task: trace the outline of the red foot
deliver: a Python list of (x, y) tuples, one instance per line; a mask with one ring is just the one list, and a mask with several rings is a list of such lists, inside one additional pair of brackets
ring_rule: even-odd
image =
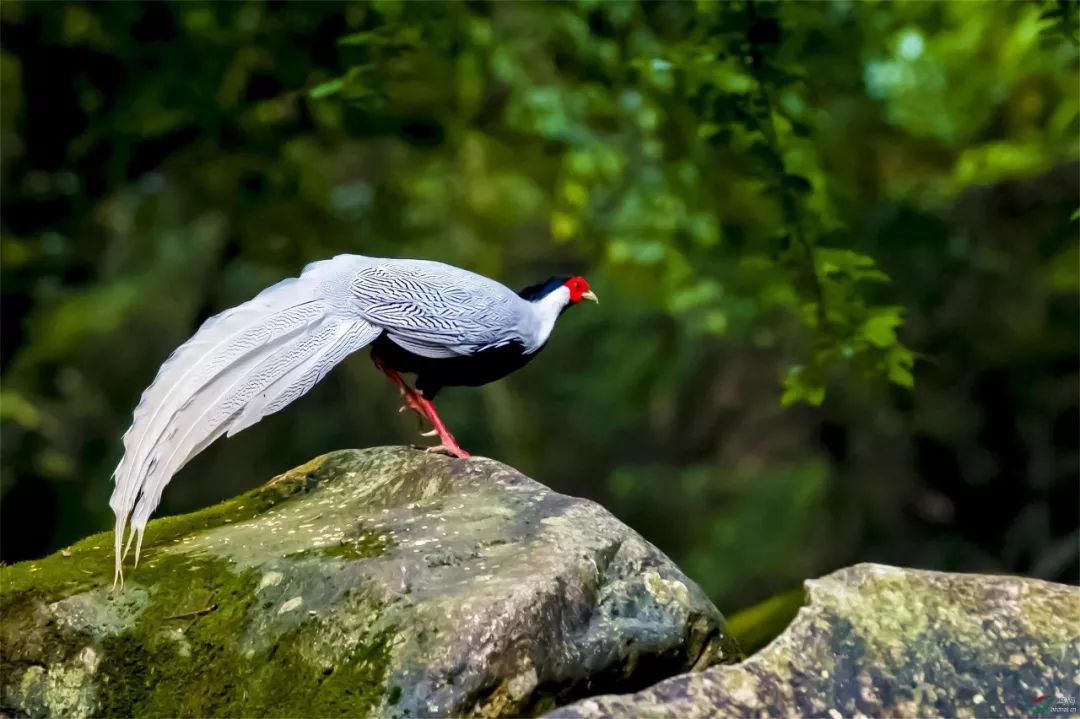
[(432, 422), (434, 429), (440, 440), (440, 444), (427, 450), (431, 452), (444, 452), (460, 458), (466, 458), (471, 456), (458, 445), (455, 439), (438, 416), (433, 403), (416, 393), (417, 399), (426, 412), (428, 419)]
[(438, 445), (426, 448), (424, 453), (432, 453), (445, 454), (464, 459), (472, 455), (458, 446), (451, 436), (449, 446), (445, 441)]

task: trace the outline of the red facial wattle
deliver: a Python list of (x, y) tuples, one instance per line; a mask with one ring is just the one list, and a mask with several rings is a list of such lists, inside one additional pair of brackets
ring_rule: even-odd
[(590, 291), (589, 283), (583, 277), (575, 276), (566, 281), (564, 284), (569, 290), (569, 299), (571, 303), (577, 303), (584, 299), (596, 301), (596, 295)]

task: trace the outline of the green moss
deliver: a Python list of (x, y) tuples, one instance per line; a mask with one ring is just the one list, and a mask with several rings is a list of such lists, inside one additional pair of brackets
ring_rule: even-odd
[[(31, 560), (8, 566), (0, 564), (0, 610), (6, 620), (8, 610), (19, 605), (30, 594), (36, 600), (48, 602), (100, 585), (111, 584), (114, 570), (113, 536), (111, 532), (103, 532), (84, 539), (65, 549), (39, 560)], [(265, 485), (214, 506), (188, 514), (157, 519), (149, 523), (145, 534), (141, 564), (151, 564), (164, 548), (184, 537), (226, 524), (244, 521), (263, 513), (285, 499), (307, 488), (311, 476), (320, 470), (325, 458), (321, 457), (276, 478)]]
[[(241, 570), (226, 556), (194, 550), (167, 551), (192, 535), (258, 517), (286, 498), (341, 475), (356, 462), (351, 452), (319, 458), (237, 498), (191, 514), (154, 520), (147, 528), (139, 570), (128, 573), (127, 598), (137, 588), (140, 604), (111, 630), (90, 634), (38, 610), (40, 605), (91, 591), (78, 601), (115, 615), (117, 598), (104, 591), (113, 579), (113, 543), (111, 533), (96, 534), (44, 559), (0, 567), (0, 607), (4, 642), (21, 647), (18, 657), (5, 652), (1, 662), (6, 676), (21, 676), (28, 667), (55, 666), (92, 646), (101, 663), (80, 682), (93, 682), (96, 711), (100, 716), (362, 716), (382, 701), (393, 629), (342, 636), (338, 628), (310, 615), (299, 624), (268, 621), (267, 608), (256, 598), (261, 571)], [(353, 525), (341, 544), (299, 552), (349, 561), (382, 556), (393, 543), (376, 531)], [(47, 638), (48, 656), (44, 656), (41, 641), (25, 641), (26, 636)], [(358, 607), (358, 612), (378, 616), (380, 606)], [(281, 634), (266, 636), (274, 625)]]
[(234, 572), (227, 561), (204, 557), (171, 557), (140, 574), (139, 579), (153, 589), (151, 602), (132, 629), (104, 640), (102, 662), (97, 674), (99, 715), (153, 717), (196, 716), (362, 716), (382, 699), (391, 635), (387, 631), (352, 647), (344, 658), (329, 664), (322, 659), (317, 641), (325, 632), (314, 619), (289, 631), (257, 651), (248, 649), (245, 641), (253, 615), (258, 572)]
[(361, 530), (357, 536), (345, 538), (335, 545), (306, 549), (286, 555), (290, 558), (312, 556), (318, 556), (358, 560), (382, 556), (393, 546), (393, 542), (377, 532), (370, 530)]

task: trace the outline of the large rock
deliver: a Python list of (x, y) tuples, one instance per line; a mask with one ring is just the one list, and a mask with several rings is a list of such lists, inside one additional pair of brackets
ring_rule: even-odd
[(2, 569), (2, 707), (8, 713), (37, 716), (355, 716), (518, 715), (535, 713), (598, 691), (634, 691), (668, 675), (736, 658), (722, 618), (699, 589), (660, 552), (593, 502), (559, 495), (499, 463), (483, 459), (457, 460), (406, 449), (387, 448), (333, 453), (279, 477), (260, 489), (208, 510), (150, 523), (142, 562), (119, 593), (112, 592), (111, 536), (98, 535), (42, 560)]
[(1076, 711), (1080, 670), (1080, 589), (1036, 580), (1005, 576), (961, 575), (862, 564), (807, 583), (808, 601), (786, 631), (766, 648), (740, 664), (675, 677), (636, 694), (591, 698), (552, 712), (549, 717), (563, 719), (648, 716), (653, 718), (758, 717), (946, 716), (951, 717), (1051, 716), (1055, 706)]

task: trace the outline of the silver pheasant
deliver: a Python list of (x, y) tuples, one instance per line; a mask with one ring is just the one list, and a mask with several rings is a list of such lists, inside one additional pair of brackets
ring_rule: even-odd
[[(124, 436), (124, 454), (114, 474), (115, 486), (110, 502), (115, 515), (115, 580), (122, 583), (122, 563), (134, 539), (137, 566), (146, 525), (169, 481), (184, 465), (222, 435), (232, 436), (284, 407), (309, 390), (350, 353), (372, 344), (375, 363), (400, 389), (407, 407), (432, 424), (441, 444), (430, 449), (468, 458), (439, 418), (431, 401), (442, 385), (484, 385), (524, 365), (545, 345), (559, 315), (569, 305), (596, 298), (583, 277), (555, 277), (517, 293), (493, 280), (459, 268), (432, 261), (342, 255), (307, 265), (300, 276), (272, 285), (251, 300), (210, 318), (165, 361), (137, 406), (132, 425)], [(415, 390), (401, 376), (402, 372), (417, 373)]]

